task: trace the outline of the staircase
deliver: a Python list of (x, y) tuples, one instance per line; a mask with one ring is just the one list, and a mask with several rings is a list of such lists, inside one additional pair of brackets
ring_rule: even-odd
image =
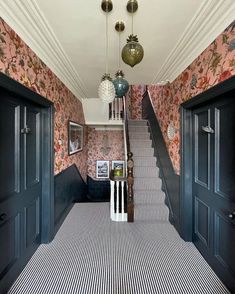
[(156, 159), (154, 155), (154, 150), (152, 147), (152, 142), (148, 128), (146, 120), (129, 120), (128, 122), (129, 128), (130, 148), (133, 153), (134, 167), (134, 192), (135, 214), (135, 221), (169, 221), (169, 212), (168, 208), (165, 204), (165, 195), (161, 189), (161, 180), (159, 177), (159, 170), (156, 164)]

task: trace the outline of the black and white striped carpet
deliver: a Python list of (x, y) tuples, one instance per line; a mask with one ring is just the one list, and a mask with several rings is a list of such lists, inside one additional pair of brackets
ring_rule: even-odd
[(180, 294), (184, 293), (201, 294), (224, 294), (229, 292), (214, 273), (196, 249), (192, 243), (187, 243), (182, 240), (168, 221), (155, 221), (151, 218), (137, 219), (135, 223), (119, 223), (111, 222), (109, 215), (109, 203), (83, 203), (75, 204), (53, 241), (46, 245), (41, 245), (19, 277), (8, 292), (10, 294), (42, 294), (59, 293), (71, 294), (75, 293), (90, 294), (140, 294), (144, 293), (153, 294)]

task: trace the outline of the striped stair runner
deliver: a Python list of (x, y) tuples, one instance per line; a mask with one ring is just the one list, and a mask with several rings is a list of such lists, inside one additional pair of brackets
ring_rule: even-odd
[(161, 189), (161, 180), (158, 175), (159, 175), (159, 170), (156, 164), (156, 159), (154, 155), (154, 150), (152, 147), (152, 142), (148, 128), (146, 120), (128, 120), (129, 128), (130, 146), (133, 153), (134, 165), (134, 191), (135, 213), (135, 220), (138, 221), (138, 220), (167, 221), (169, 218), (169, 212), (168, 208), (165, 204), (165, 196)]

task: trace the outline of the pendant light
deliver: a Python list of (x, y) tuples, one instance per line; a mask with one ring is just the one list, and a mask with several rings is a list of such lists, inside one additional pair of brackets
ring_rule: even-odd
[(124, 74), (122, 70), (120, 68), (120, 35), (123, 30), (124, 32), (125, 27), (124, 22), (120, 21), (118, 21), (115, 26), (116, 31), (119, 33), (119, 52), (118, 56), (119, 56), (118, 64), (118, 68), (119, 68), (115, 75), (116, 78), (113, 82), (115, 88), (116, 96), (120, 98), (124, 96), (127, 92), (129, 88), (129, 83), (124, 78)]
[(113, 6), (112, 1), (110, 0), (102, 0), (101, 6), (102, 10), (106, 13), (106, 58), (106, 64), (105, 73), (102, 78), (101, 82), (98, 89), (98, 95), (101, 100), (105, 103), (109, 104), (109, 103), (113, 102), (113, 101), (115, 97), (115, 89), (111, 78), (109, 73), (108, 75), (108, 13), (112, 10)]
[(127, 4), (127, 11), (132, 14), (132, 34), (128, 36), (127, 43), (123, 48), (122, 51), (122, 58), (124, 62), (132, 67), (133, 67), (137, 64), (140, 63), (143, 58), (144, 54), (144, 52), (143, 48), (138, 41), (138, 36), (133, 34), (133, 14), (137, 11), (138, 7), (138, 3), (137, 0), (129, 0)]

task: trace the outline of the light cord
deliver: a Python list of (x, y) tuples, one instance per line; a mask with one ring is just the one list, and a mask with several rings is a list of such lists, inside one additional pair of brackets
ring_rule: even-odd
[(119, 30), (119, 48), (118, 61), (118, 66), (120, 71), (120, 55), (121, 49), (120, 40), (120, 36), (121, 34)]
[(108, 6), (108, 2), (106, 2), (106, 74), (108, 74), (108, 12), (107, 8), (108, 10), (107, 4)]

